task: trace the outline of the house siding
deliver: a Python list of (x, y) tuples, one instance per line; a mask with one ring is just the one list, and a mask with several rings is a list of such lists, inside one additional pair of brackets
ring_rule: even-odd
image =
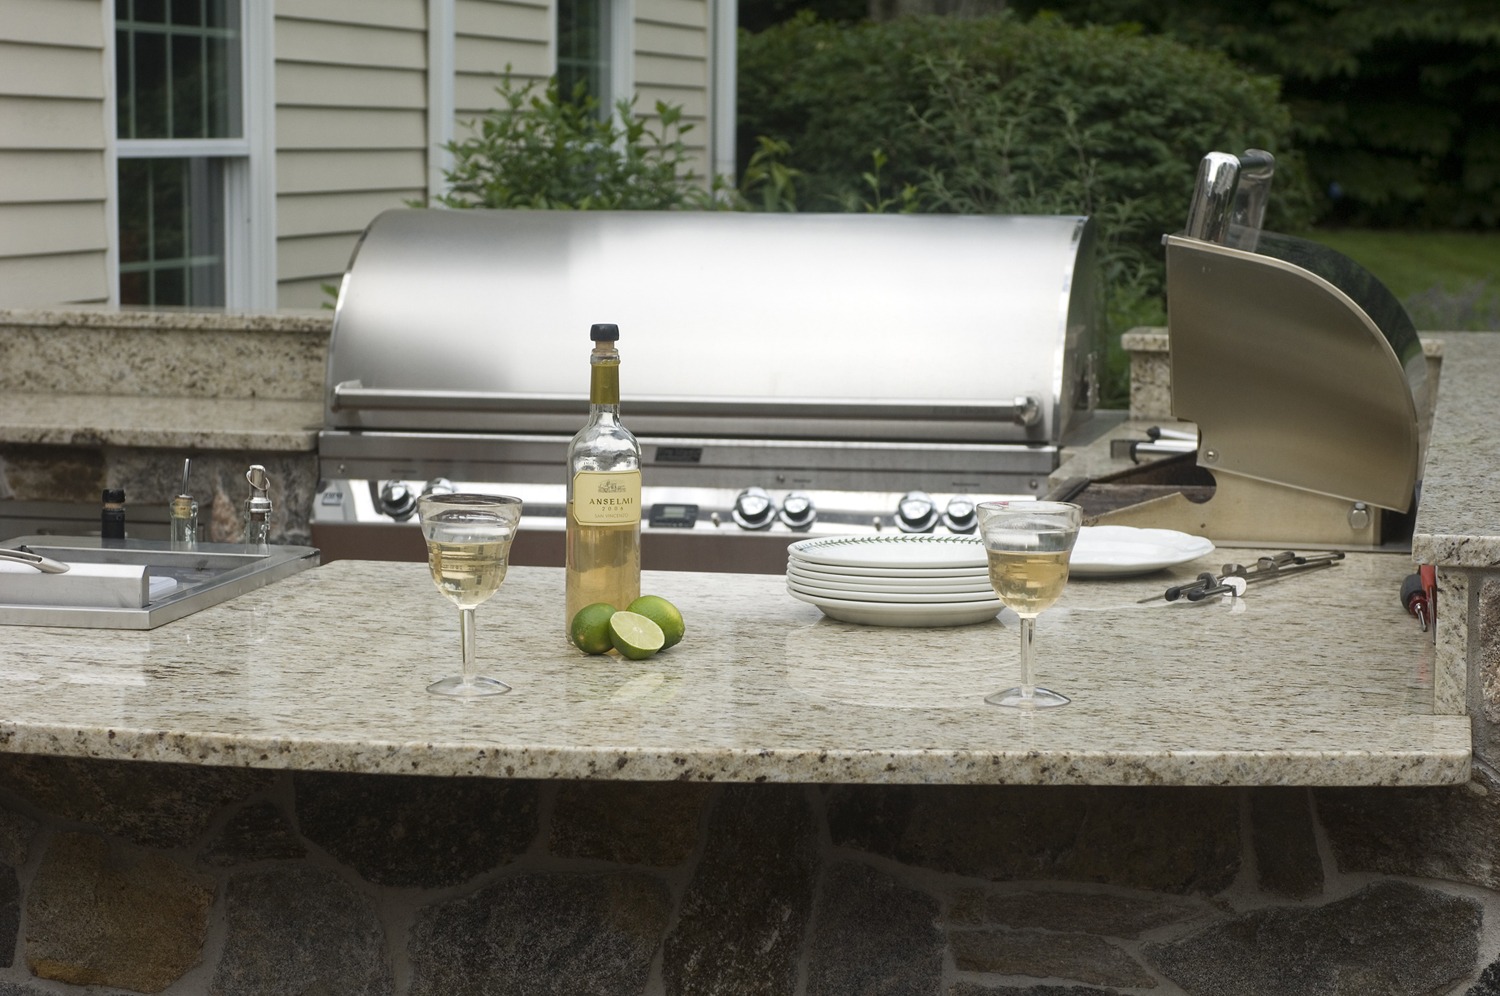
[(96, 303), (108, 300), (110, 283), (106, 252), (111, 224), (107, 214), (104, 12), (99, 0), (0, 0), (0, 21), (5, 39), (0, 45), (0, 307), (27, 307), (63, 303)]
[(682, 139), (689, 154), (689, 165), (696, 176), (708, 177), (711, 173), (710, 133), (709, 129), (711, 29), (709, 0), (637, 0), (634, 29), (634, 66), (638, 113), (654, 119), (656, 102), (682, 107), (682, 124), (692, 127)]
[[(434, 154), (429, 108), (428, 0), (282, 0), (275, 5), (272, 41), (274, 162), (277, 305), (282, 308), (318, 307), (329, 302), (324, 287), (337, 281), (361, 232), (380, 211), (426, 199)], [(108, 302), (114, 285), (113, 144), (110, 6), (100, 0), (0, 0), (0, 308)], [(453, 82), (452, 131), (461, 140), (469, 124), (500, 103), (494, 89), (505, 79), (543, 82), (555, 72), (553, 0), (454, 0)], [(711, 0), (635, 0), (630, 59), (639, 113), (652, 118), (657, 100), (681, 106), (692, 129), (685, 137), (696, 173), (707, 175), (711, 94)]]
[(275, 113), (278, 304), (285, 308), (315, 308), (329, 301), (323, 286), (338, 282), (359, 234), (379, 212), (424, 197), (426, 158), (426, 5), (424, 0), (303, 0), (295, 5), (280, 5), (275, 22), (276, 109)]
[(457, 0), (455, 8), (455, 101), (456, 137), (464, 138), (469, 124), (501, 103), (495, 89), (509, 73), (515, 81), (545, 81), (553, 72), (551, 39), (552, 31), (552, 8), (547, 2), (522, 2), (518, 0)]

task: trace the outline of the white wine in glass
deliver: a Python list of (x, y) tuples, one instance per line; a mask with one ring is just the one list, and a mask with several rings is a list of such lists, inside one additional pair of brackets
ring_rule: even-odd
[(459, 607), (463, 667), (461, 675), (444, 678), (428, 686), (429, 693), (473, 698), (501, 694), (512, 690), (504, 682), (476, 673), (474, 609), (497, 592), (507, 573), (509, 551), (521, 518), (522, 501), (515, 497), (474, 494), (433, 494), (420, 497), (417, 510), (428, 549), (428, 562), (433, 580), (439, 591)]
[(987, 553), (990, 580), (1000, 600), (1017, 613), (1020, 618), (1022, 684), (986, 697), (987, 703), (1009, 707), (1029, 709), (1061, 706), (1070, 702), (1066, 696), (1034, 684), (1034, 627), (1036, 616), (1056, 602), (1065, 588), (1068, 578), (1070, 557), (1082, 520), (1082, 510), (1070, 503), (1035, 501), (994, 501), (977, 505), (978, 529)]

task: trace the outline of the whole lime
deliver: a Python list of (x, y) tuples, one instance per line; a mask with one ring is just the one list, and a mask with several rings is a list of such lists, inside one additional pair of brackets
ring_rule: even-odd
[(608, 603), (601, 602), (588, 605), (579, 610), (572, 619), (569, 630), (570, 641), (585, 653), (596, 655), (608, 652), (612, 647), (609, 629), (610, 618), (615, 611), (614, 607)]
[(633, 660), (642, 660), (652, 656), (664, 646), (665, 638), (661, 628), (649, 618), (631, 611), (620, 611), (612, 614), (608, 622), (609, 637), (613, 646), (623, 657)]
[(664, 649), (672, 647), (681, 641), (685, 634), (685, 622), (679, 609), (672, 603), (663, 597), (655, 595), (643, 595), (635, 600), (628, 606), (628, 610), (647, 617), (657, 624), (662, 630), (665, 638)]

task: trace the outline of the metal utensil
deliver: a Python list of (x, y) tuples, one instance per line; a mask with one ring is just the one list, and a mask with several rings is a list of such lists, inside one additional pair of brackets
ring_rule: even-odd
[(36, 553), (23, 547), (18, 549), (0, 548), (0, 559), (22, 563), (35, 568), (42, 573), (53, 574), (67, 573), (71, 566)]
[(1158, 600), (1175, 601), (1182, 598), (1195, 602), (1214, 594), (1231, 594), (1234, 598), (1243, 595), (1249, 584), (1278, 580), (1309, 571), (1332, 566), (1346, 555), (1336, 550), (1306, 556), (1287, 551), (1275, 555), (1258, 558), (1255, 567), (1250, 568), (1238, 563), (1223, 563), (1219, 576), (1209, 571), (1200, 573), (1195, 581), (1170, 587), (1163, 593), (1138, 600), (1138, 605)]

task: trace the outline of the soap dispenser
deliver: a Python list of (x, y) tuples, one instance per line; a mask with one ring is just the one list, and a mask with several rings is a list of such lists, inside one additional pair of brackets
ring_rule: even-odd
[(247, 552), (269, 554), (269, 530), (273, 504), (268, 495), (269, 478), (263, 465), (252, 465), (245, 476), (250, 485), (250, 495), (245, 504), (245, 545)]

